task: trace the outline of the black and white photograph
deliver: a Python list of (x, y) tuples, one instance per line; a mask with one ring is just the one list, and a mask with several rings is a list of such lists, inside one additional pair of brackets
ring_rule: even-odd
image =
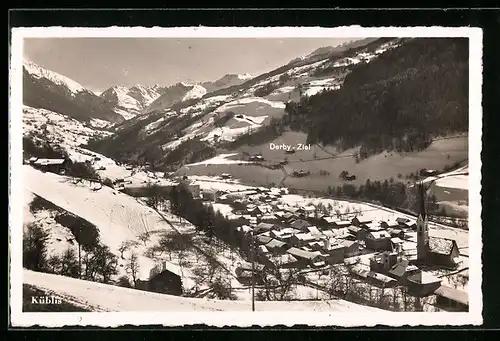
[(273, 28), (68, 29), (60, 28), (13, 29), (10, 71), (11, 247), (10, 271), (12, 323), (24, 326), (96, 325), (103, 326), (163, 324), (170, 326), (200, 323), (219, 326), (294, 324), (351, 326), (446, 325), (481, 324), (481, 280), (481, 30), (472, 28)]

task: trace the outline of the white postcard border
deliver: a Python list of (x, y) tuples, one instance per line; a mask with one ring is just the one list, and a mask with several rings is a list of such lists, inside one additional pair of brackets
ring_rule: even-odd
[[(11, 322), (13, 326), (34, 326), (59, 327), (67, 325), (113, 327), (125, 325), (152, 325), (175, 326), (202, 324), (213, 326), (237, 326), (241, 327), (282, 325), (339, 326), (395, 326), (480, 325), (482, 321), (482, 286), (481, 195), (481, 179), (482, 113), (482, 30), (478, 28), (462, 27), (382, 27), (370, 28), (358, 26), (331, 28), (309, 27), (194, 27), (172, 28), (117, 27), (101, 28), (78, 28), (56, 27), (16, 28), (12, 29), (10, 76), (9, 145), (10, 189), (9, 209), (10, 263), (10, 294)], [(32, 313), (22, 312), (22, 285), (23, 281), (22, 258), (23, 183), (22, 176), (22, 78), (23, 38), (42, 38), (43, 37), (155, 37), (188, 38), (241, 38), (245, 37), (264, 38), (279, 37), (283, 38), (358, 37), (468, 37), (470, 41), (469, 68), (469, 179), (469, 275), (469, 313), (433, 313), (407, 312), (347, 313), (300, 311), (251, 312), (247, 312), (137, 312), (61, 313)]]

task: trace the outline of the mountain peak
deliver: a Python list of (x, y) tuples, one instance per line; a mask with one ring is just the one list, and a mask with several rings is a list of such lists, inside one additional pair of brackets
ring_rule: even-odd
[(24, 60), (23, 63), (24, 69), (32, 76), (39, 79), (44, 78), (58, 85), (66, 87), (73, 95), (86, 90), (82, 85), (71, 79), (56, 72), (49, 70), (38, 65), (28, 60)]

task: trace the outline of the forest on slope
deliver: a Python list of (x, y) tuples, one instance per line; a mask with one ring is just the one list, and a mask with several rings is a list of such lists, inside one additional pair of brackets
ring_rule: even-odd
[(304, 98), (298, 103), (288, 102), (283, 123), (293, 130), (307, 132), (309, 143), (335, 144), (342, 149), (360, 146), (360, 160), (384, 150), (413, 151), (425, 149), (431, 142), (434, 136), (459, 132), (466, 132), (468, 128), (468, 40), (464, 38), (419, 38), (401, 40), (401, 46), (383, 54), (369, 63), (361, 63), (355, 66), (346, 77), (343, 85), (339, 90), (322, 92), (314, 96)]

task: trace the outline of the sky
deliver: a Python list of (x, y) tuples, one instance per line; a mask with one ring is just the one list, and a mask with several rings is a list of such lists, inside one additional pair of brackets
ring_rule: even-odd
[(24, 40), (24, 58), (52, 71), (57, 72), (76, 81), (88, 89), (98, 92), (105, 90), (114, 85), (132, 86), (138, 84), (151, 86), (157, 84), (164, 86), (172, 85), (179, 82), (200, 82), (217, 80), (227, 74), (239, 74), (248, 73), (255, 76), (279, 67), (300, 56), (307, 55), (319, 47), (332, 46), (354, 39), (347, 38), (181, 38), (30, 38)]

